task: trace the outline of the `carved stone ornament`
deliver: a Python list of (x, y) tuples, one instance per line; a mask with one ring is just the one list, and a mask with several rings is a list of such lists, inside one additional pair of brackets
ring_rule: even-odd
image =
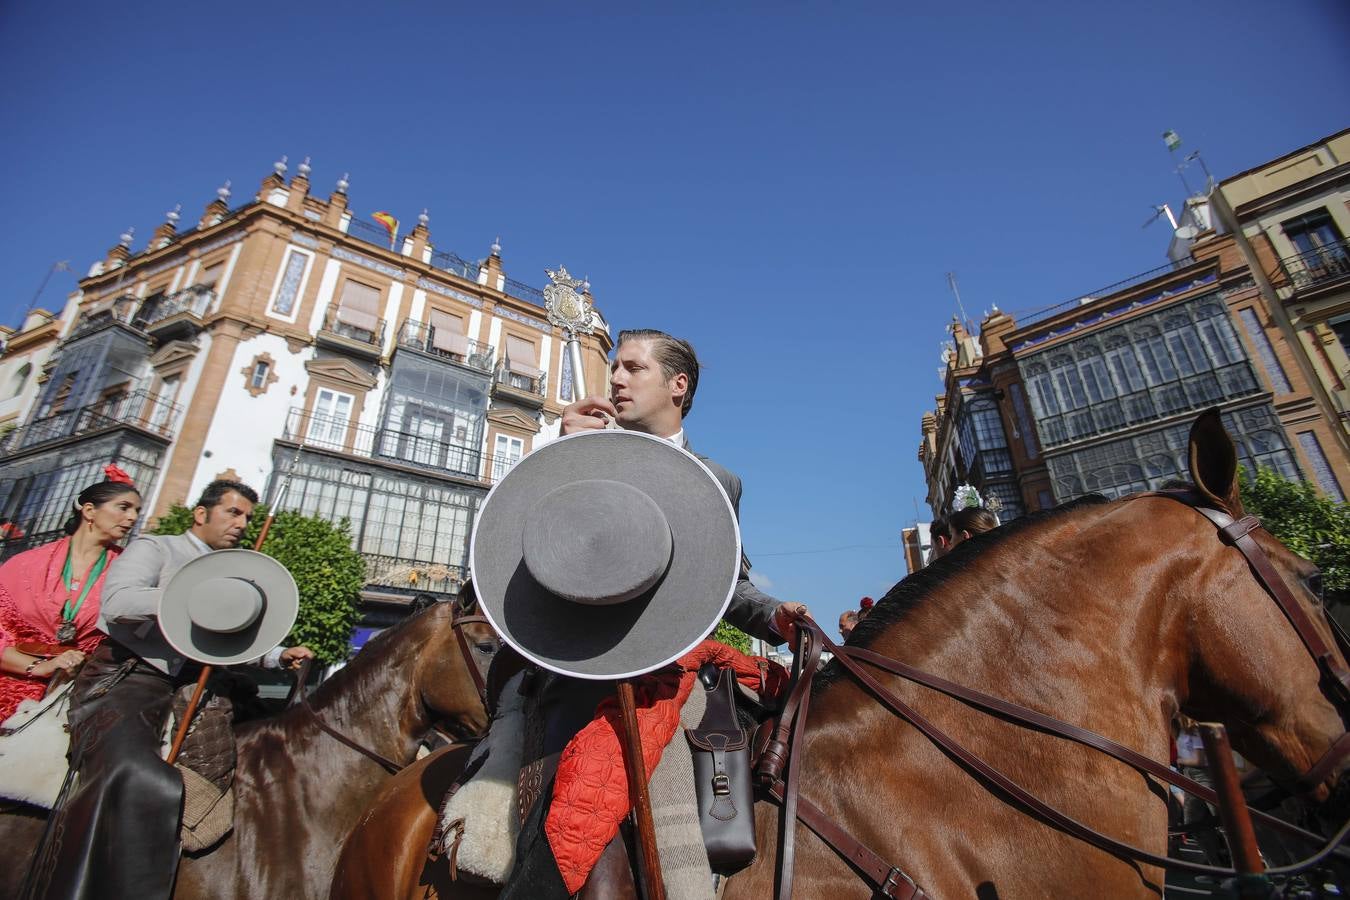
[(543, 290), (549, 322), (560, 327), (570, 335), (592, 333), (594, 320), (589, 298), (575, 290), (585, 284), (584, 280), (571, 277), (565, 267), (560, 265), (558, 271), (546, 270), (551, 282)]

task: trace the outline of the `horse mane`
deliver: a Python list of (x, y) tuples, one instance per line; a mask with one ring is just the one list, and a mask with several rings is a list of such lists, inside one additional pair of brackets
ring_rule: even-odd
[(1008, 541), (1049, 521), (1055, 520), (1085, 508), (1098, 506), (1110, 502), (1100, 494), (1089, 494), (1053, 508), (1021, 516), (990, 531), (975, 535), (964, 541), (947, 554), (898, 582), (855, 627), (848, 641), (850, 646), (868, 647), (885, 631), (903, 621), (933, 596), (941, 586), (954, 576), (968, 569), (972, 560), (991, 546)]

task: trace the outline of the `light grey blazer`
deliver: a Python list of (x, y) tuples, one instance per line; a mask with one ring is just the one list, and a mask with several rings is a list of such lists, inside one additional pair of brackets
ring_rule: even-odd
[(146, 535), (138, 536), (108, 568), (101, 597), (99, 627), (113, 639), (159, 670), (171, 675), (176, 675), (186, 661), (164, 638), (158, 626), (157, 614), (164, 587), (185, 563), (212, 551), (208, 546), (189, 533), (168, 536)]
[[(755, 637), (763, 639), (774, 645), (783, 643), (783, 637), (776, 632), (771, 625), (774, 612), (781, 602), (757, 589), (749, 580), (750, 562), (743, 551), (740, 573), (725, 618), (735, 626)], [(740, 479), (736, 475), (709, 458), (693, 450), (686, 435), (683, 441), (683, 448), (697, 457), (712, 473), (726, 492), (738, 519), (742, 485)]]

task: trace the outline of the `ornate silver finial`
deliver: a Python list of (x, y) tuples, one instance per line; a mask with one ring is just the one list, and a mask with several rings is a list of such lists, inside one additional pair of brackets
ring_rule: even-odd
[(181, 218), (180, 213), (183, 204), (176, 204), (173, 210), (166, 213), (166, 220), (175, 227)]
[(347, 193), (349, 186), (349, 173), (344, 173), (335, 186), (338, 193), (345, 194)]
[(222, 186), (217, 189), (216, 193), (219, 200), (227, 203), (231, 196), (231, 180), (226, 180)]
[(500, 236), (497, 236), (490, 248), (493, 256), (500, 256), (501, 251)]
[(304, 160), (297, 168), (298, 175), (307, 179), (312, 171), (310, 163), (312, 157), (306, 156)]
[(581, 292), (584, 294), (589, 294), (590, 292), (591, 285), (589, 281), (588, 276), (584, 276), (582, 285), (581, 286)]
[(134, 227), (130, 227), (119, 236), (119, 245), (123, 247), (129, 248), (133, 240), (134, 234)]
[(283, 178), (287, 170), (288, 157), (284, 154), (280, 159), (273, 164), (273, 168), (276, 175)]
[(593, 312), (590, 303), (585, 294), (579, 294), (576, 289), (588, 283), (583, 280), (573, 278), (561, 264), (557, 271), (545, 270), (551, 282), (543, 290), (548, 320), (572, 335), (591, 333), (593, 328)]
[(424, 208), (418, 218), (419, 225), (425, 228), (429, 223), (429, 218), (428, 209)]

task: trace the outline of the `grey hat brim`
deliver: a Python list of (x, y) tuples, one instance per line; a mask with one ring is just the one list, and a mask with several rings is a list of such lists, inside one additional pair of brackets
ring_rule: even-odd
[[(622, 679), (655, 670), (685, 655), (714, 629), (730, 602), (740, 568), (740, 534), (734, 510), (720, 483), (696, 457), (664, 440), (636, 432), (611, 430), (582, 432), (552, 441), (523, 458), (490, 492), (478, 514), (470, 546), (471, 572), (482, 610), (503, 640), (523, 655), (550, 671), (583, 679)], [(664, 514), (672, 536), (671, 562), (662, 579), (631, 601), (610, 605), (587, 605), (568, 601), (547, 591), (532, 577), (523, 559), (522, 534), (530, 511), (538, 500), (562, 484), (592, 479), (616, 481), (633, 486), (651, 498)]]
[[(273, 558), (252, 550), (233, 549), (213, 551), (188, 562), (172, 577), (162, 593), (158, 615), (160, 629), (168, 643), (182, 656), (200, 663), (212, 665), (230, 665), (253, 661), (278, 646), (293, 627), (298, 614), (298, 588), (289, 571)], [(209, 580), (224, 577), (243, 578), (253, 582), (265, 598), (263, 610), (252, 624), (240, 631), (228, 633), (210, 631), (195, 624), (190, 617), (188, 601)]]

